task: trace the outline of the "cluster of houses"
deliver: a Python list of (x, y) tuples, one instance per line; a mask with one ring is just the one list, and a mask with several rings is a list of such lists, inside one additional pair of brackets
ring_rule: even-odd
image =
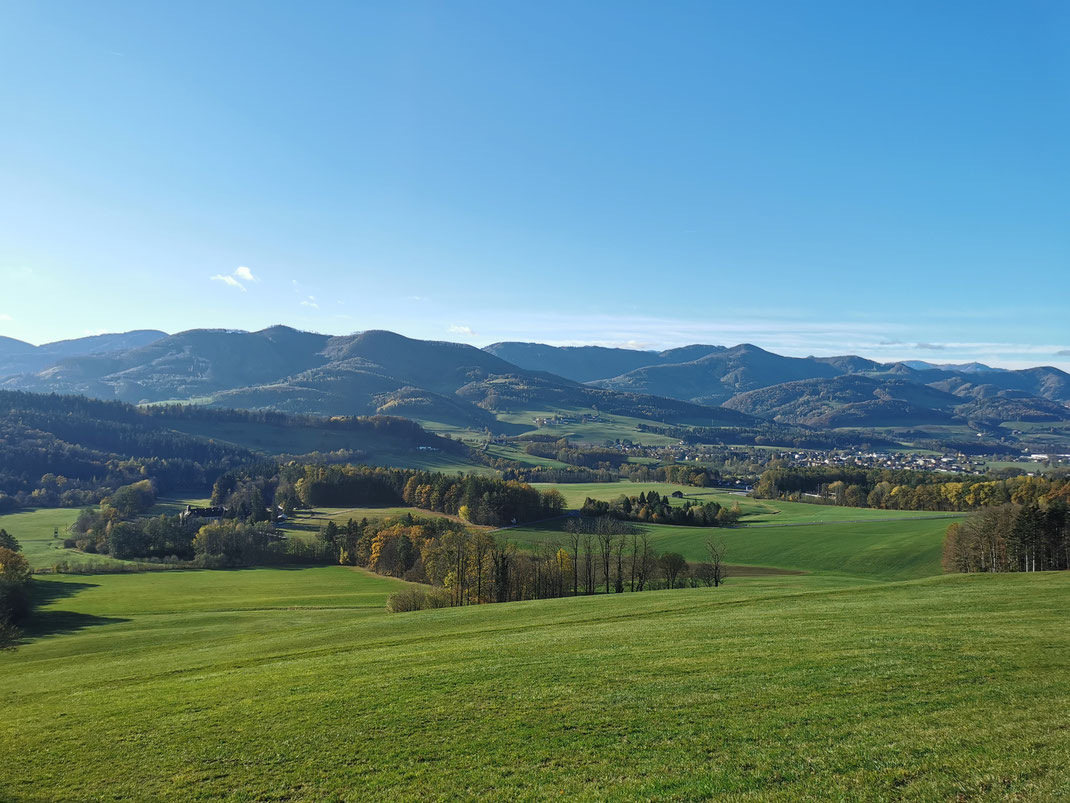
[(791, 455), (792, 464), (800, 466), (852, 466), (896, 470), (934, 471), (947, 473), (978, 474), (986, 473), (982, 460), (975, 462), (965, 455), (947, 456), (905, 452), (888, 453), (874, 452), (798, 452)]

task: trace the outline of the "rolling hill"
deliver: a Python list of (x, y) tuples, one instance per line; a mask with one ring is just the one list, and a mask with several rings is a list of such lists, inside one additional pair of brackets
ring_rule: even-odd
[(650, 394), (714, 405), (721, 404), (738, 393), (796, 380), (833, 377), (844, 373), (838, 367), (809, 358), (786, 357), (772, 353), (751, 344), (743, 344), (687, 362), (643, 367), (613, 378), (594, 381), (592, 385), (605, 389)]
[(0, 336), (0, 377), (41, 371), (65, 359), (90, 355), (116, 353), (142, 347), (167, 336), (165, 332), (153, 330), (135, 330), (123, 333), (104, 334), (48, 343), (38, 346), (10, 338)]
[(594, 346), (558, 347), (534, 343), (502, 342), (480, 349), (465, 344), (418, 340), (380, 329), (335, 337), (276, 326), (261, 331), (193, 330), (169, 336), (150, 331), (83, 339), (37, 348), (19, 341), (0, 340), (0, 355), (7, 354), (8, 366), (54, 358), (46, 368), (0, 380), (0, 387), (41, 392), (72, 393), (136, 403), (190, 401), (211, 406), (330, 416), (395, 415), (455, 430), (514, 434), (531, 429), (531, 418), (548, 413), (598, 412), (639, 420), (718, 427), (753, 426), (758, 418), (807, 428), (960, 427), (990, 428), (1007, 422), (1060, 423), (1070, 420), (1070, 375), (1051, 367), (993, 371), (981, 364), (939, 365), (917, 362), (880, 363), (853, 355), (829, 357), (785, 357), (746, 343), (731, 348), (699, 344), (658, 352)]
[(383, 602), (402, 582), (337, 567), (46, 577), (35, 580), (40, 607), (18, 652), (0, 654), (0, 750), (9, 757), (2, 796), (15, 800), (363, 799), (792, 800), (1061, 800), (1070, 793), (1066, 769), (1070, 592), (1066, 573), (951, 576), (897, 583), (852, 583), (808, 575), (730, 581), (725, 588), (643, 592), (387, 614)]
[(526, 369), (547, 372), (579, 382), (585, 382), (612, 377), (651, 365), (673, 364), (690, 361), (717, 352), (724, 351), (726, 347), (710, 345), (691, 345), (659, 352), (620, 348), (592, 346), (558, 347), (538, 343), (518, 342), (502, 342), (483, 347), (485, 351)]
[(857, 428), (922, 426), (946, 424), (955, 420), (1000, 423), (1007, 421), (1062, 421), (1070, 418), (1070, 410), (1058, 403), (1021, 393), (998, 391), (965, 398), (937, 388), (898, 378), (881, 379), (859, 374), (831, 378), (789, 382), (739, 394), (725, 403), (726, 407), (780, 423), (801, 425), (824, 429), (847, 427)]
[(276, 326), (260, 331), (190, 330), (121, 353), (67, 358), (37, 373), (6, 378), (2, 387), (40, 392), (71, 393), (135, 403), (191, 401), (212, 406), (331, 416), (391, 414), (463, 429), (514, 432), (531, 428), (499, 421), (496, 413), (519, 409), (542, 410), (596, 406), (605, 412), (653, 421), (739, 425), (751, 421), (745, 414), (675, 400), (589, 387), (554, 374), (521, 368), (487, 351), (457, 343), (411, 339), (392, 332), (374, 330), (348, 336), (332, 337)]

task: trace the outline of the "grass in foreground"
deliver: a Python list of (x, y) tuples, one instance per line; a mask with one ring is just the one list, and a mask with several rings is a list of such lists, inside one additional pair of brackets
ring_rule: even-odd
[(971, 799), (1059, 799), (1070, 795), (1070, 629), (1070, 575), (957, 576), (907, 583), (815, 592), (777, 590), (779, 578), (711, 590), (661, 592), (386, 615), (363, 605), (385, 589), (369, 590), (367, 575), (335, 569), (178, 573), (141, 577), (61, 578), (40, 581), (56, 593), (47, 610), (109, 620), (66, 633), (41, 633), (15, 654), (0, 656), (0, 753), (6, 756), (2, 796), (20, 800), (149, 799), (528, 799), (564, 796), (583, 799)]

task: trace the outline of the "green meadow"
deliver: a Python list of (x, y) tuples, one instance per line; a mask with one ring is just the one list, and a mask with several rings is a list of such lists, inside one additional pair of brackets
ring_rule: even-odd
[[(497, 418), (503, 422), (529, 428), (527, 432), (549, 435), (588, 445), (601, 445), (607, 440), (625, 439), (653, 446), (676, 444), (680, 440), (663, 435), (638, 431), (638, 424), (647, 422), (638, 418), (598, 412), (592, 408), (577, 408), (555, 407), (554, 409), (513, 411), (498, 414)], [(567, 417), (597, 416), (599, 420), (562, 422), (536, 427), (535, 418), (550, 418), (560, 415)]]
[(945, 576), (918, 581), (848, 587), (813, 576), (754, 579), (723, 587), (530, 602), (388, 615), (381, 606), (394, 581), (336, 567), (47, 578), (36, 581), (44, 607), (20, 650), (0, 656), (0, 752), (6, 756), (0, 798), (12, 800), (380, 800), (384, 799), (783, 800), (1056, 800), (1070, 795), (1070, 628), (1070, 575)]
[[(641, 524), (657, 547), (701, 561), (706, 536), (723, 537), (734, 572), (722, 588), (643, 592), (387, 614), (386, 597), (406, 583), (344, 567), (51, 575), (33, 581), (39, 606), (18, 651), (0, 654), (0, 754), (11, 757), (0, 774), (1, 801), (177, 800), (676, 800), (1057, 800), (1070, 795), (1070, 573), (940, 576), (939, 559), (946, 520), (749, 499), (718, 490), (688, 489), (695, 499), (739, 502), (753, 524), (717, 530)], [(36, 561), (57, 551), (51, 535), (77, 512), (42, 510), (0, 518)], [(570, 501), (680, 487), (616, 484), (561, 488)], [(519, 544), (562, 537), (563, 518), (504, 531)], [(371, 514), (397, 514), (405, 509), (322, 509), (294, 529)], [(186, 500), (169, 498), (158, 510), (181, 507)]]
[[(759, 566), (849, 577), (861, 582), (916, 579), (939, 574), (943, 541), (948, 520), (918, 520), (884, 521), (878, 519), (868, 523), (840, 522), (779, 527), (759, 526), (709, 529), (664, 525), (636, 524), (639, 529), (648, 533), (656, 552), (677, 551), (693, 563), (707, 560), (705, 540), (712, 535), (726, 546), (726, 562), (747, 567)], [(540, 542), (564, 541), (566, 521), (560, 519), (509, 529), (509, 539), (525, 545)]]
[(5, 529), (18, 540), (32, 568), (47, 568), (64, 563), (73, 568), (88, 569), (115, 566), (126, 562), (113, 559), (106, 555), (93, 555), (62, 547), (64, 539), (68, 537), (68, 528), (77, 520), (80, 510), (67, 508), (43, 508), (22, 512), (0, 515), (0, 529)]

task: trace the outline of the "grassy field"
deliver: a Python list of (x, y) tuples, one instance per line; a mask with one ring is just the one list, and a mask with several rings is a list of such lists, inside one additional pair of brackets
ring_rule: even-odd
[[(729, 563), (850, 576), (862, 580), (903, 580), (927, 577), (941, 573), (940, 559), (947, 521), (937, 520), (876, 521), (870, 522), (838, 522), (825, 524), (776, 527), (701, 528), (642, 524), (635, 525), (650, 534), (652, 543), (657, 552), (676, 551), (692, 562), (706, 561), (705, 539), (711, 535), (723, 541), (726, 547), (726, 559)], [(538, 542), (564, 541), (565, 520), (559, 519), (507, 530), (509, 538), (522, 545)]]
[[(665, 445), (678, 443), (680, 440), (657, 434), (638, 431), (639, 423), (651, 423), (643, 419), (600, 413), (590, 408), (557, 408), (553, 410), (525, 410), (498, 414), (497, 418), (503, 422), (530, 427), (529, 432), (569, 439), (573, 442), (591, 445), (601, 445), (607, 440), (626, 439), (646, 445)], [(595, 421), (564, 423), (535, 427), (535, 418), (550, 418), (557, 414), (577, 417), (598, 415), (601, 420)]]
[(724, 588), (557, 600), (387, 615), (381, 605), (394, 581), (338, 568), (47, 578), (36, 582), (47, 605), (28, 641), (17, 653), (0, 655), (0, 754), (5, 756), (0, 800), (138, 800), (537, 799), (561, 796), (591, 800), (676, 799), (1056, 800), (1070, 796), (1070, 574), (959, 576), (835, 590), (817, 575), (742, 582)]
[(843, 507), (771, 500), (752, 499), (739, 493), (721, 489), (697, 488), (665, 483), (644, 483), (623, 481), (606, 483), (537, 483), (533, 485), (543, 491), (554, 487), (563, 494), (570, 508), (579, 508), (587, 497), (602, 500), (611, 500), (621, 495), (636, 496), (653, 490), (665, 497), (677, 491), (685, 495), (684, 499), (671, 499), (672, 504), (681, 505), (688, 499), (694, 502), (716, 502), (727, 508), (739, 503), (745, 524), (799, 524), (803, 523), (924, 519), (945, 515), (954, 517), (959, 514), (943, 514), (921, 511), (904, 511)]
[[(408, 507), (359, 507), (355, 508), (318, 508), (312, 511), (295, 513), (285, 524), (281, 525), (281, 529), (292, 535), (315, 532), (326, 526), (329, 521), (334, 521), (337, 525), (342, 526), (352, 519), (358, 522), (365, 518), (369, 520), (393, 518), (410, 514), (417, 518), (446, 518), (460, 522), (457, 517), (431, 511)], [(474, 525), (467, 525), (478, 530)]]
[(509, 444), (490, 444), (485, 451), (494, 458), (514, 461), (529, 466), (536, 466), (548, 468), (568, 469), (570, 465), (557, 460), (529, 454), (516, 446)]
[[(5, 529), (18, 540), (32, 568), (48, 568), (60, 563), (83, 569), (106, 566), (113, 566), (125, 563), (103, 555), (92, 555), (63, 547), (63, 541), (68, 535), (68, 529), (78, 517), (80, 510), (65, 508), (52, 509), (43, 508), (0, 516), (0, 529)], [(54, 536), (58, 530), (58, 538)]]

